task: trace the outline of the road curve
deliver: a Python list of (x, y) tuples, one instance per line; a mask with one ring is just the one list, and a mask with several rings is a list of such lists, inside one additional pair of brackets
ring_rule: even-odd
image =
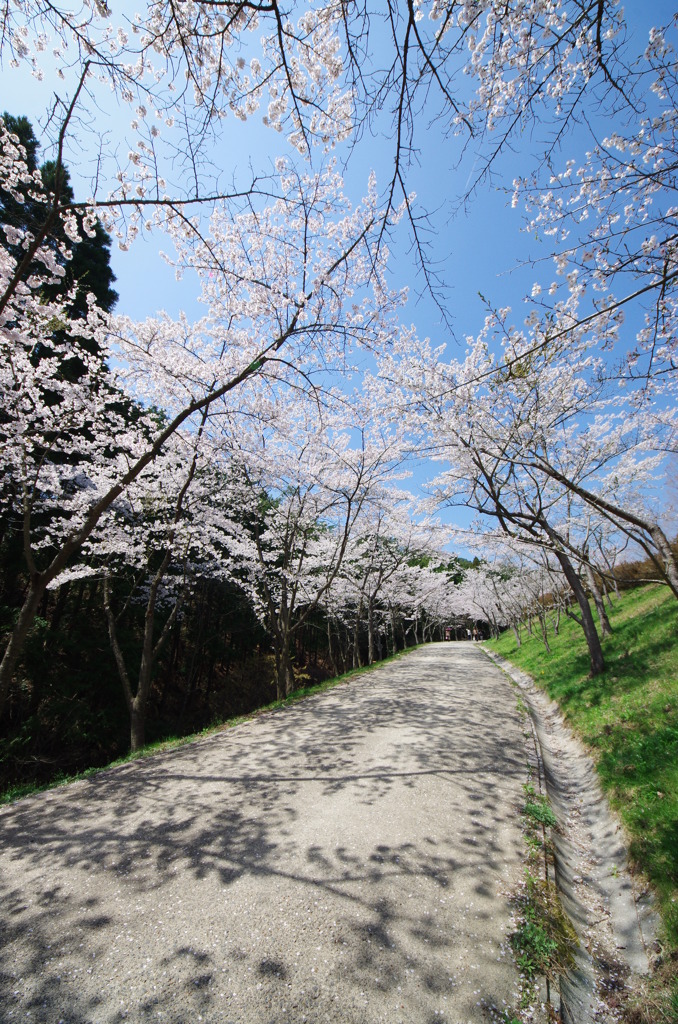
[(0, 810), (0, 1020), (74, 1024), (145, 1022), (249, 1024), (377, 1024), (459, 1024), (492, 1020), (489, 1009), (516, 1001), (517, 975), (505, 942), (510, 926), (509, 891), (522, 874), (519, 812), (525, 775), (525, 742), (510, 682), (472, 643), (433, 644), (314, 698), (188, 745), (19, 802)]

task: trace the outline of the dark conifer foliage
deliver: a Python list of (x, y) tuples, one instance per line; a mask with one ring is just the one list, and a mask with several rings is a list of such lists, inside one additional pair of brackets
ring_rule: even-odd
[[(109, 313), (115, 305), (119, 296), (112, 286), (116, 279), (110, 265), (111, 243), (107, 233), (99, 223), (95, 223), (93, 239), (81, 231), (82, 239), (75, 243), (66, 237), (61, 219), (57, 219), (48, 236), (48, 241), (57, 253), (62, 246), (66, 248), (69, 258), (58, 257), (65, 272), (61, 279), (45, 289), (45, 299), (52, 300), (67, 295), (77, 281), (76, 295), (68, 305), (69, 315), (78, 319), (86, 314), (88, 291), (94, 295), (98, 306)], [(31, 197), (26, 188), (23, 203), (6, 193), (0, 193), (0, 222), (7, 223), (33, 235), (45, 222), (47, 208), (45, 203)], [(59, 186), (60, 204), (63, 209), (76, 200), (67, 167), (58, 168), (55, 161), (49, 160), (41, 164), (42, 192), (47, 200)], [(15, 134), (26, 151), (26, 161), (29, 171), (38, 170), (38, 152), (40, 145), (30, 121), (23, 115), (16, 116), (4, 111), (2, 117), (8, 130)], [(19, 245), (7, 247), (17, 256)]]

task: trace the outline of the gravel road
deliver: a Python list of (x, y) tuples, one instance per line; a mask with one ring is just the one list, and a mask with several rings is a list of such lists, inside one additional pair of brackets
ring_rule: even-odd
[(434, 644), (289, 709), (266, 715), (194, 743), (25, 800), (0, 810), (0, 1020), (74, 1024), (159, 1021), (186, 1024), (202, 1021), (229, 1024), (317, 1024), (462, 1024), (496, 1019), (488, 1009), (516, 1001), (517, 975), (505, 942), (511, 926), (508, 891), (522, 875), (522, 845), (518, 816), (525, 777), (525, 742), (513, 692), (505, 676), (471, 643)]

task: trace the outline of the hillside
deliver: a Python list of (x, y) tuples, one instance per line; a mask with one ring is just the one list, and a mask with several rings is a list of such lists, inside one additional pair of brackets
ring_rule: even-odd
[(659, 973), (672, 989), (661, 1020), (678, 1020), (678, 644), (678, 604), (665, 586), (638, 587), (613, 600), (609, 613), (613, 634), (603, 641), (606, 671), (592, 679), (582, 628), (571, 619), (561, 619), (558, 635), (549, 635), (550, 655), (541, 640), (523, 629), (519, 647), (513, 633), (508, 631), (488, 645), (525, 671), (558, 702), (571, 727), (586, 744), (595, 760), (603, 787), (626, 828), (633, 862), (649, 879), (655, 891), (665, 930), (663, 960)]

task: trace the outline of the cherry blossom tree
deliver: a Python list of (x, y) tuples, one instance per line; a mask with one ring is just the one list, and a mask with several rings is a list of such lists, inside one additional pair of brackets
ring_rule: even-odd
[(509, 308), (490, 313), (478, 338), (470, 341), (465, 360), (442, 361), (442, 351), (423, 344), (418, 351), (400, 352), (400, 360), (387, 356), (381, 371), (388, 383), (404, 388), (398, 398), (404, 407), (412, 406), (411, 394), (419, 391), (419, 426), (433, 456), (448, 460), (451, 468), (437, 480), (441, 500), (469, 505), (492, 520), (505, 535), (552, 550), (578, 600), (595, 672), (602, 667), (602, 655), (578, 569), (595, 570), (590, 558), (589, 531), (607, 521), (618, 537), (627, 536), (650, 554), (667, 584), (676, 592), (676, 559), (650, 496), (666, 452), (675, 448), (676, 428), (675, 407), (630, 400), (628, 388), (610, 373), (598, 332), (576, 317), (580, 299), (575, 287), (552, 308), (550, 319), (533, 312), (523, 326), (513, 323)]
[(415, 643), (430, 641), (435, 634), (441, 637), (443, 628), (448, 619), (452, 606), (451, 599), (455, 586), (449, 578), (442, 564), (427, 560), (428, 564), (420, 565), (409, 565), (406, 570), (405, 592), (409, 591), (409, 603), (403, 594), (404, 606), (409, 608), (412, 619), (412, 632)]
[[(441, 502), (470, 506), (493, 524), (489, 532), (497, 530), (506, 537), (552, 549), (580, 604), (583, 624), (589, 645), (593, 672), (602, 670), (602, 654), (585, 593), (572, 560), (574, 528), (569, 506), (563, 504), (563, 491), (549, 478), (522, 463), (526, 445), (533, 436), (543, 446), (552, 443), (549, 414), (555, 410), (562, 412), (562, 399), (577, 394), (576, 370), (566, 379), (562, 366), (540, 379), (539, 404), (534, 399), (532, 387), (523, 387), (524, 378), (501, 380), (483, 339), (474, 345), (464, 362), (441, 363), (439, 354), (422, 349), (421, 362), (415, 372), (424, 385), (420, 414), (433, 456), (446, 460), (449, 467), (435, 482)], [(408, 367), (397, 367), (391, 361), (388, 372), (408, 373)]]
[[(282, 403), (270, 404), (266, 420), (247, 433), (240, 431), (235, 441), (226, 439), (224, 445), (240, 510), (237, 534), (230, 543), (241, 577), (247, 581), (256, 606), (272, 637), (275, 655), (278, 699), (290, 694), (295, 687), (292, 647), (294, 638), (324, 599), (340, 571), (353, 532), (369, 510), (385, 500), (385, 492), (402, 462), (402, 452), (397, 442), (370, 423), (356, 424), (356, 406), (348, 406), (344, 396), (333, 408), (326, 404), (320, 417), (303, 393), (296, 402), (286, 396)], [(358, 431), (358, 445), (350, 435)]]
[[(293, 146), (306, 156), (316, 142), (325, 148), (342, 139), (350, 128), (350, 95), (339, 83), (343, 65), (337, 53), (336, 14), (332, 4), (302, 13), (295, 24), (273, 3), (227, 2), (212, 4), (143, 3), (138, 14), (129, 14), (92, 0), (86, 0), (74, 9), (37, 0), (19, 8), (4, 4), (0, 53), (11, 67), (27, 66), (39, 81), (52, 72), (63, 82), (64, 93), (54, 98), (46, 125), (54, 140), (57, 183), (46, 220), (34, 233), (34, 243), (40, 245), (58, 218), (68, 221), (75, 209), (95, 210), (126, 247), (143, 231), (166, 227), (166, 218), (181, 220), (188, 231), (201, 232), (193, 214), (224, 199), (267, 191), (268, 186), (255, 171), (243, 188), (223, 186), (208, 151), (226, 115), (244, 121), (268, 102), (265, 120), (273, 129), (285, 133)], [(64, 151), (70, 137), (79, 153), (89, 144), (95, 163), (90, 197), (78, 203), (59, 190)], [(97, 134), (93, 112), (113, 102), (130, 110), (130, 132), (109, 147)]]
[[(559, 485), (617, 532), (641, 547), (654, 562), (661, 577), (678, 597), (678, 565), (661, 521), (661, 508), (652, 497), (652, 476), (665, 468), (666, 455), (676, 451), (676, 329), (675, 170), (677, 81), (674, 54), (676, 27), (675, 18), (666, 29), (652, 28), (646, 47), (627, 76), (616, 84), (624, 116), (592, 121), (600, 127), (580, 162), (571, 156), (559, 165), (555, 155), (541, 171), (515, 181), (514, 204), (526, 201), (529, 231), (546, 240), (555, 262), (555, 276), (534, 284), (526, 322), (531, 340), (514, 328), (515, 349), (503, 324), (507, 373), (533, 383), (541, 361), (576, 359), (585, 338), (591, 360), (586, 388), (591, 414), (598, 418), (582, 430), (583, 400), (566, 415), (580, 417), (576, 427), (570, 429), (566, 462), (545, 446), (531, 445), (520, 460)], [(607, 407), (596, 410), (605, 380)]]
[(470, 622), (474, 631), (478, 623), (487, 623), (493, 635), (497, 635), (499, 627), (509, 621), (504, 617), (505, 611), (496, 587), (492, 585), (491, 574), (487, 567), (481, 565), (466, 572), (462, 581), (455, 588), (451, 605), (451, 614), (450, 618), (460, 620), (466, 624)]
[(374, 503), (355, 531), (342, 570), (344, 600), (354, 610), (353, 623), (354, 640), (353, 645), (354, 667), (361, 665), (359, 637), (361, 625), (366, 621), (368, 646), (367, 655), (368, 665), (378, 660), (379, 630), (376, 625), (378, 617), (390, 622), (393, 648), (396, 643), (395, 615), (400, 611), (400, 602), (393, 597), (402, 591), (403, 578), (410, 563), (423, 563), (437, 556), (446, 539), (440, 526), (422, 508), (422, 502), (392, 487), (379, 504)]
[(562, 291), (569, 291), (577, 300), (564, 320), (543, 328), (543, 344), (558, 331), (562, 335), (582, 319), (603, 344), (625, 347), (625, 374), (629, 382), (642, 381), (641, 395), (659, 394), (674, 383), (676, 363), (676, 282), (675, 221), (676, 187), (674, 162), (678, 92), (674, 51), (677, 30), (675, 20), (666, 28), (652, 28), (646, 47), (623, 82), (618, 83), (618, 103), (624, 107), (624, 116), (594, 123), (602, 126), (580, 161), (571, 155), (558, 166), (555, 156), (541, 171), (514, 181), (514, 206), (524, 200), (528, 217), (527, 230), (548, 241), (557, 271), (550, 283), (536, 284), (533, 293), (541, 309), (550, 312)]
[[(151, 465), (177, 430), (196, 430), (202, 415), (229, 417), (235, 391), (247, 410), (265, 393), (267, 382), (319, 391), (313, 377), (349, 365), (356, 347), (378, 348), (389, 343), (401, 297), (389, 293), (383, 281), (385, 251), (377, 252), (374, 186), (363, 204), (353, 209), (340, 192), (340, 180), (333, 170), (301, 177), (281, 164), (281, 185), (285, 198), (235, 214), (226, 207), (214, 214), (212, 242), (181, 239), (182, 225), (176, 225), (180, 266), (195, 268), (201, 276), (209, 313), (197, 323), (161, 316), (141, 324), (103, 313), (93, 305), (87, 318), (77, 320), (77, 337), (91, 336), (96, 354), (75, 382), (63, 378), (58, 367), (72, 352), (75, 329), (58, 303), (42, 303), (37, 280), (8, 287), (2, 322), (3, 447), (21, 517), (29, 586), (0, 668), (0, 708), (5, 699), (20, 651), (46, 587), (64, 572), (112, 505)], [(18, 177), (29, 175), (14, 140), (5, 134), (4, 188), (13, 189)], [(49, 246), (29, 244), (31, 263), (40, 260), (47, 279), (61, 271)], [(146, 412), (131, 423), (120, 407), (120, 388), (144, 408), (164, 410), (160, 420)], [(3, 249), (3, 284), (15, 279), (18, 260)], [(99, 383), (107, 361), (115, 367), (115, 387)], [(51, 356), (35, 361), (33, 353), (49, 337)], [(43, 509), (50, 507), (51, 532), (45, 535)], [(53, 325), (58, 324), (63, 340), (53, 342)]]
[[(111, 508), (85, 546), (91, 564), (102, 566), (104, 607), (110, 640), (130, 717), (132, 751), (144, 746), (146, 715), (155, 665), (177, 622), (190, 588), (197, 578), (207, 575), (212, 578), (227, 576), (225, 537), (234, 531), (226, 510), (228, 502), (223, 479), (218, 480), (219, 500), (216, 500), (217, 480), (203, 448), (203, 436), (208, 414), (204, 410), (201, 425), (195, 435), (173, 435), (148, 472), (130, 486)], [(143, 604), (144, 614), (137, 683), (133, 685), (130, 672), (120, 640), (118, 622), (131, 603)], [(112, 591), (115, 576), (129, 579), (132, 574), (128, 591), (116, 616)], [(158, 620), (162, 612), (165, 620), (159, 627)]]
[[(68, 135), (81, 152), (97, 127), (92, 112), (112, 100), (129, 108), (130, 127), (124, 138), (98, 141), (90, 196), (79, 205), (54, 192), (53, 215), (65, 217), (77, 207), (96, 211), (126, 246), (141, 232), (166, 227), (166, 219), (180, 218), (188, 231), (201, 232), (200, 209), (220, 198), (271, 190), (258, 168), (244, 181), (223, 186), (210, 145), (221, 136), (226, 117), (241, 122), (262, 114), (265, 124), (283, 135), (302, 157), (376, 132), (391, 141), (393, 171), (383, 195), (383, 237), (388, 233), (388, 214), (405, 202), (418, 260), (431, 285), (437, 277), (421, 226), (427, 207), (414, 205), (408, 180), (423, 125), (437, 125), (442, 136), (459, 138), (450, 160), (457, 163), (469, 146), (475, 159), (470, 184), (459, 191), (469, 194), (492, 174), (502, 151), (530, 124), (539, 126), (545, 140), (533, 159), (540, 165), (566, 135), (568, 126), (582, 126), (587, 99), (606, 110), (634, 110), (633, 63), (624, 53), (624, 14), (616, 0), (536, 0), (514, 2), (453, 0), (386, 0), (383, 5), (316, 0), (297, 10), (276, 0), (221, 0), (209, 3), (178, 0), (140, 4), (134, 16), (95, 0), (84, 0), (73, 9), (41, 0), (16, 6), (4, 3), (0, 54), (12, 66), (28, 67), (39, 80), (53, 67), (66, 92), (52, 104), (47, 126), (53, 134), (59, 167)], [(668, 61), (656, 34), (653, 59), (663, 68)]]
[(610, 380), (605, 363), (596, 346), (596, 339), (584, 333), (576, 340), (571, 336), (561, 353), (544, 349), (540, 354), (530, 350), (533, 336), (502, 325), (501, 339), (505, 347), (507, 370), (500, 369), (492, 393), (497, 399), (497, 420), (515, 427), (507, 455), (514, 464), (547, 478), (563, 490), (574, 504), (588, 509), (588, 519), (605, 520), (614, 530), (638, 544), (653, 559), (662, 578), (678, 597), (678, 566), (668, 538), (660, 522), (660, 510), (651, 498), (655, 476), (661, 472), (666, 453), (676, 447), (676, 410), (643, 401), (639, 405), (616, 380)]
[[(12, 479), (4, 498), (20, 521), (30, 586), (0, 667), (0, 712), (23, 644), (45, 588), (67, 570), (114, 504), (149, 469), (177, 430), (195, 431), (203, 413), (226, 420), (242, 400), (245, 415), (274, 383), (321, 393), (323, 372), (351, 368), (355, 346), (380, 350), (394, 334), (386, 318), (398, 304), (385, 284), (386, 238), (401, 214), (410, 219), (420, 266), (430, 269), (406, 175), (424, 108), (480, 153), (475, 186), (493, 172), (502, 149), (526, 124), (557, 127), (536, 172), (515, 186), (533, 205), (533, 228), (559, 239), (558, 268), (567, 283), (567, 296), (535, 297), (527, 333), (511, 337), (499, 366), (478, 345), (462, 369), (424, 370), (434, 384), (419, 396), (427, 414), (461, 426), (457, 441), (439, 440), (464, 468), (477, 507), (498, 519), (502, 528), (550, 545), (574, 588), (583, 516), (568, 511), (586, 506), (655, 552), (671, 585), (673, 569), (653, 520), (640, 505), (655, 451), (676, 435), (672, 409), (674, 248), (672, 164), (675, 86), (669, 32), (653, 31), (641, 71), (625, 57), (623, 12), (614, 0), (551, 0), (455, 2), (387, 0), (385, 21), (368, 6), (327, 0), (309, 5), (295, 18), (276, 1), (153, 2), (127, 21), (99, 0), (85, 0), (75, 11), (41, 0), (3, 5), (0, 55), (42, 77), (50, 53), (65, 90), (53, 101), (49, 123), (54, 152), (54, 184), (45, 191), (14, 138), (2, 130), (0, 182), (8, 194), (43, 204), (44, 218), (26, 232), (6, 227), (0, 267), (1, 393), (8, 413), (0, 428)], [(163, 231), (179, 273), (198, 273), (207, 312), (199, 322), (160, 315), (140, 325), (90, 309), (76, 329), (100, 354), (75, 383), (62, 379), (58, 366), (72, 356), (76, 340), (65, 303), (40, 301), (41, 288), (60, 278), (67, 252), (55, 257), (55, 239), (94, 232), (100, 220), (126, 249), (141, 232)], [(282, 160), (274, 173), (224, 185), (210, 160), (210, 145), (226, 115), (245, 120), (267, 103), (266, 120), (304, 160), (376, 126), (380, 107), (392, 116), (393, 174), (382, 196), (372, 181), (366, 202), (351, 210), (334, 169), (314, 170)], [(619, 343), (622, 310), (638, 299), (644, 317), (623, 375), (639, 411), (648, 395), (656, 401), (654, 442), (645, 422), (640, 446), (611, 425), (582, 427), (595, 399), (594, 370), (606, 378), (605, 348)], [(90, 195), (78, 203), (64, 188), (66, 155), (72, 139), (80, 147), (104, 90), (130, 109), (130, 138), (99, 145)], [(566, 413), (547, 425), (557, 447), (540, 445), (544, 391), (574, 362), (581, 369)], [(564, 125), (587, 122), (595, 139), (579, 175), (571, 164), (557, 170)], [(536, 378), (530, 360), (542, 353), (539, 422), (520, 419), (529, 399), (514, 384)], [(587, 439), (576, 446), (580, 461), (560, 459), (568, 434)], [(140, 405), (132, 419), (119, 408), (121, 389)], [(652, 102), (639, 117), (639, 94), (653, 84)], [(627, 127), (597, 137), (608, 118)], [(597, 119), (585, 117), (587, 97), (602, 111)], [(474, 437), (466, 433), (467, 417), (479, 412)], [(116, 384), (101, 383), (107, 359)], [(423, 392), (418, 370), (407, 386)], [(147, 412), (152, 406), (164, 412), (160, 423)], [(449, 406), (445, 397), (452, 388), (461, 397)]]

